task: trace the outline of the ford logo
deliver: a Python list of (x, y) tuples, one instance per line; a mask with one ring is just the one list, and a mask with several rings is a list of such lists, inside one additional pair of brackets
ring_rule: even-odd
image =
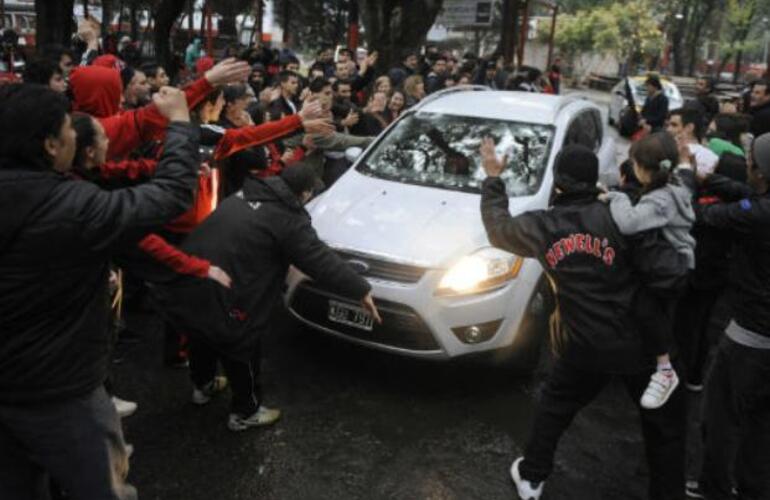
[(347, 262), (357, 273), (362, 274), (366, 274), (370, 270), (370, 266), (365, 262), (360, 260), (352, 259)]

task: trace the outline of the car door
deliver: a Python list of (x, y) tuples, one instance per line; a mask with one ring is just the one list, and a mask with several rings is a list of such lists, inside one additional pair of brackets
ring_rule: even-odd
[(627, 104), (623, 81), (622, 81), (614, 87), (612, 91), (609, 118), (614, 124), (617, 124), (619, 120), (621, 112)]

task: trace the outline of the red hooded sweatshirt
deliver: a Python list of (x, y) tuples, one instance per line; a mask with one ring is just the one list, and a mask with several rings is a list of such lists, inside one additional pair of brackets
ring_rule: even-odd
[[(70, 75), (70, 84), (73, 96), (73, 110), (87, 113), (99, 119), (110, 142), (107, 157), (112, 160), (124, 158), (146, 141), (161, 140), (169, 123), (153, 104), (135, 110), (120, 111), (122, 88), (119, 72), (115, 69), (98, 66), (77, 67)], [(189, 107), (195, 107), (214, 89), (205, 78), (200, 78), (184, 89)]]
[(104, 54), (97, 57), (92, 61), (91, 65), (114, 69), (121, 70), (125, 67), (125, 63), (120, 59), (114, 55), (110, 54)]

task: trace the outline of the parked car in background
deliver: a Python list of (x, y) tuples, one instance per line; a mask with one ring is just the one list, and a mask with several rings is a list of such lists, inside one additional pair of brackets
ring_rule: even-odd
[[(621, 112), (628, 106), (628, 101), (626, 97), (625, 78), (620, 80), (611, 91), (611, 99), (608, 117), (610, 124), (617, 125), (620, 121)], [(661, 82), (663, 86), (663, 90), (669, 101), (669, 110), (680, 109), (684, 104), (684, 100), (677, 86), (672, 82), (664, 78)], [(641, 111), (642, 106), (647, 96), (647, 94), (644, 84), (646, 76), (629, 77), (631, 90), (638, 111)]]
[(485, 87), (453, 88), (431, 95), (385, 130), (366, 150), (357, 157), (353, 166), (328, 190), (307, 206), (319, 236), (370, 281), (384, 323), (378, 326), (351, 298), (336, 295), (293, 268), (288, 275), (287, 305), (294, 317), (318, 330), (366, 346), (412, 357), (446, 359), (478, 352), (520, 348), (528, 320), (543, 310), (542, 268), (538, 262), (491, 247), (482, 223), (480, 209), (480, 189), (484, 176), (479, 151), (481, 138), (494, 137), (500, 154), (509, 154), (508, 166), (502, 177), (506, 184), (513, 214), (548, 207), (553, 193), (553, 165), (556, 154), (566, 144), (581, 143), (599, 155), (603, 180), (611, 184), (616, 177), (615, 146), (597, 105), (579, 97), (513, 92), (490, 91)]

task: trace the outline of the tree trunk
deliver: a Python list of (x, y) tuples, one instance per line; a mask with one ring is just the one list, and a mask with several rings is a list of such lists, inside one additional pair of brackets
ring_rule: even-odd
[(291, 4), (288, 0), (284, 0), (283, 5), (283, 9), (282, 13), (283, 17), (283, 35), (282, 42), (284, 45), (284, 47), (288, 46), (290, 41), (290, 33), (289, 35), (290, 28), (290, 24)]
[(688, 39), (689, 54), (688, 63), (689, 63), (687, 72), (688, 76), (694, 76), (698, 61), (698, 50), (701, 46), (703, 31), (704, 27), (710, 18), (715, 6), (716, 0), (706, 0), (700, 4), (702, 8), (697, 16), (693, 13), (694, 20), (693, 27), (691, 31), (691, 35)]
[(737, 84), (741, 74), (741, 69), (743, 58), (743, 50), (739, 50), (736, 55), (735, 61), (735, 65), (732, 82), (733, 84)]
[(237, 34), (236, 23), (236, 16), (229, 13), (220, 13), (222, 17), (220, 18), (219, 22), (218, 35), (224, 37), (231, 39), (235, 39)]
[(513, 64), (514, 55), (516, 54), (516, 50), (519, 31), (519, 14), (521, 10), (521, 0), (504, 0), (502, 8), (502, 17), (500, 37), (500, 41), (495, 53), (503, 55), (506, 66)]
[(74, 0), (60, 0), (53, 2), (46, 0), (35, 0), (35, 9), (37, 22), (36, 35), (36, 42), (37, 46), (41, 46), (49, 44), (58, 44), (69, 46), (73, 30), (71, 20), (73, 12)]
[(770, 48), (769, 44), (768, 33), (766, 32), (764, 36), (763, 45), (764, 45), (763, 49), (765, 54), (766, 59), (765, 64), (766, 62), (766, 69), (765, 78), (770, 77)]
[(685, 51), (683, 42), (684, 40), (688, 22), (690, 6), (688, 1), (683, 7), (681, 14), (684, 17), (675, 21), (676, 22), (674, 32), (672, 38), (672, 43), (674, 70), (674, 74), (679, 76), (684, 74), (685, 68), (684, 53)]
[(155, 15), (155, 41), (156, 59), (158, 63), (165, 67), (166, 71), (171, 75), (176, 74), (176, 68), (172, 68), (171, 37), (171, 30), (176, 20), (184, 10), (187, 0), (161, 0), (156, 8)]
[[(361, 0), (360, 5), (363, 23), (366, 30), (366, 38), (370, 49), (379, 51), (379, 67), (386, 70), (398, 63), (407, 51), (417, 51), (424, 42), (427, 34), (433, 24), (442, 5), (442, 0)], [(418, 11), (420, 15), (413, 15)]]
[(113, 5), (112, 0), (102, 0), (102, 19), (101, 26), (102, 34), (106, 34), (110, 32), (111, 21), (112, 19)]
[(199, 35), (202, 40), (206, 38), (206, 17), (208, 5), (208, 1), (206, 0), (203, 3), (201, 10), (201, 20), (199, 28)]
[(119, 12), (117, 22), (117, 34), (119, 34), (123, 32), (123, 27), (124, 5), (124, 1), (120, 0), (119, 7)]
[(137, 4), (134, 2), (132, 2), (130, 8), (130, 34), (132, 41), (136, 41), (138, 38), (138, 31), (139, 31), (137, 15), (138, 13)]

